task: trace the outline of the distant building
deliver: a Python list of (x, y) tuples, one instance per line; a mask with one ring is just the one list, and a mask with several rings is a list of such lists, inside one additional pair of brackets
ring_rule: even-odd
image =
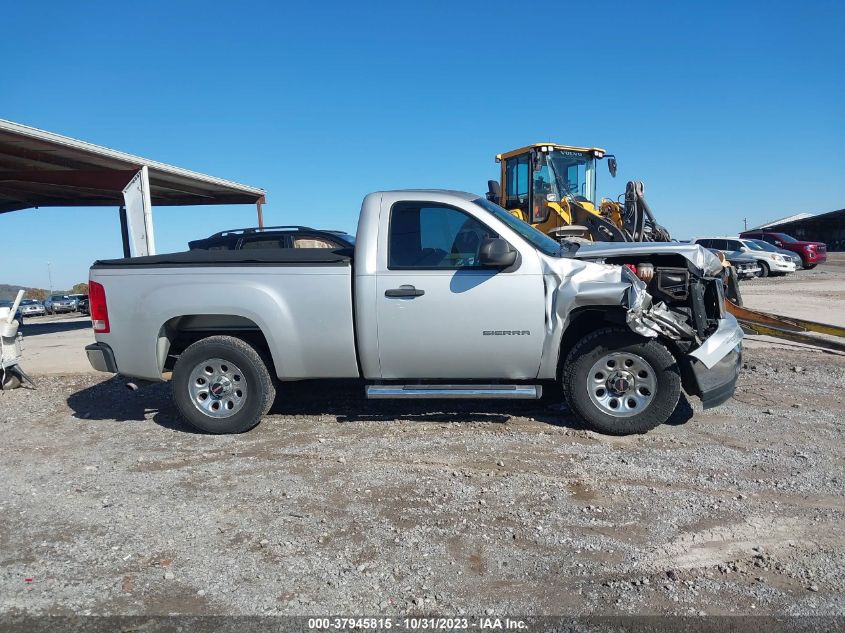
[(782, 232), (801, 240), (816, 241), (827, 243), (829, 251), (845, 251), (845, 208), (817, 215), (801, 213), (761, 225), (748, 230), (768, 230)]

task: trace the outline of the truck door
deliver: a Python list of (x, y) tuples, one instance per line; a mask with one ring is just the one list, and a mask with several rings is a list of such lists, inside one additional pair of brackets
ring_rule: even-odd
[(384, 379), (472, 378), (532, 379), (537, 375), (544, 341), (545, 299), (543, 280), (537, 261), (519, 261), (509, 270), (488, 269), (480, 265), (478, 256), (482, 240), (499, 235), (466, 211), (441, 203), (402, 200), (390, 208), (386, 265), (378, 268), (376, 287), (379, 356), (381, 375)]

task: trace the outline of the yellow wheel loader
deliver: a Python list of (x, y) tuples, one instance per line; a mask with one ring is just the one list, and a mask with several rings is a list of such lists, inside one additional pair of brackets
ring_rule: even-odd
[(616, 175), (616, 157), (600, 148), (575, 147), (550, 143), (538, 143), (496, 155), (496, 161), (501, 164), (500, 181), (488, 180), (488, 199), (509, 210), (512, 214), (549, 235), (558, 238), (584, 238), (594, 241), (669, 241), (669, 232), (656, 222), (644, 198), (642, 182), (628, 182), (623, 203), (606, 199), (596, 201), (596, 169), (598, 160), (606, 160), (611, 177)]

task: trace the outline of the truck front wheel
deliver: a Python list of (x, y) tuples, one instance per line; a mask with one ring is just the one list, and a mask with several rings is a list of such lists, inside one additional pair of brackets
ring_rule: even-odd
[(174, 366), (172, 380), (172, 392), (174, 401), (179, 411), (189, 424), (200, 431), (217, 434), (238, 433), (244, 432), (256, 426), (272, 405), (275, 395), (274, 384), (265, 362), (256, 349), (241, 339), (229, 336), (211, 336), (194, 343), (184, 350)]
[(596, 331), (580, 340), (568, 355), (563, 366), (562, 379), (565, 395), (572, 410), (596, 430), (613, 435), (644, 433), (663, 423), (671, 416), (680, 398), (681, 380), (676, 361), (667, 348), (658, 341), (642, 337), (618, 327), (607, 327)]

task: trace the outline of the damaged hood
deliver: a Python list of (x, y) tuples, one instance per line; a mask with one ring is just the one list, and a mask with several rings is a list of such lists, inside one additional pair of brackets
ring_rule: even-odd
[(681, 255), (706, 275), (713, 276), (721, 274), (722, 264), (714, 254), (696, 244), (669, 242), (610, 242), (582, 245), (571, 257), (585, 260), (598, 259), (628, 255), (650, 255), (654, 254), (675, 255)]
[(547, 294), (547, 322), (550, 328), (555, 320), (563, 329), (574, 310), (593, 306), (617, 307), (625, 310), (625, 320), (633, 331), (647, 337), (656, 337), (661, 334), (677, 340), (694, 338), (695, 333), (683, 319), (670, 311), (663, 302), (654, 303), (645, 283), (625, 267), (617, 265), (574, 260), (570, 258), (547, 258), (546, 287), (556, 287), (556, 292)]

